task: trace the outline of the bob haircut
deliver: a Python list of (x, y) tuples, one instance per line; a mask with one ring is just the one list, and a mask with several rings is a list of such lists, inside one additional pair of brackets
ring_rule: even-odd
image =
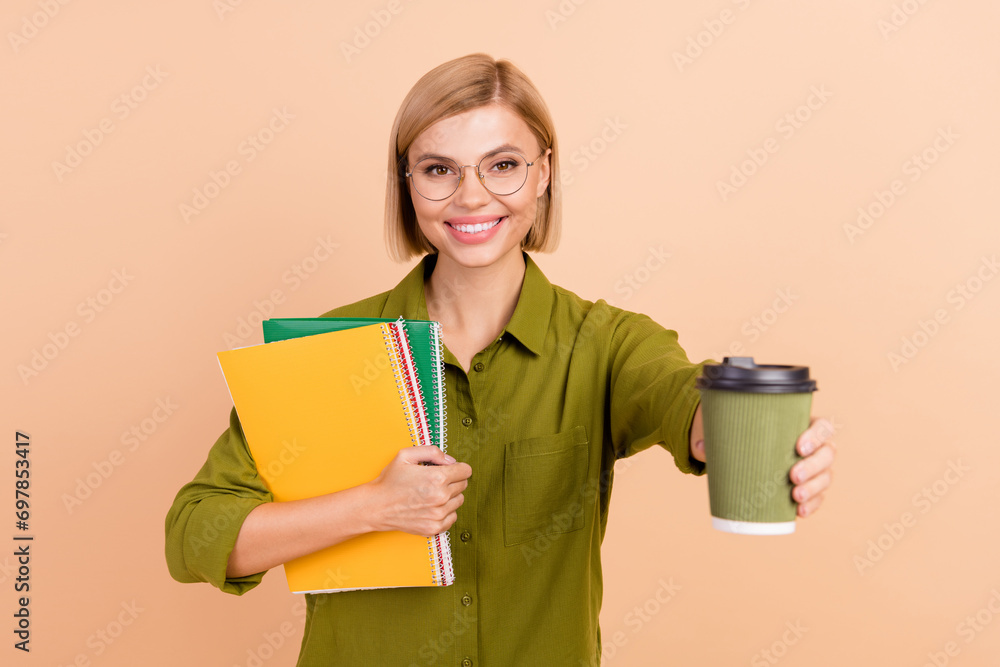
[(561, 219), (561, 195), (558, 146), (551, 116), (539, 92), (527, 77), (508, 60), (497, 60), (487, 54), (475, 53), (449, 61), (428, 72), (415, 84), (401, 104), (392, 128), (389, 148), (385, 216), (385, 239), (390, 256), (396, 261), (437, 251), (419, 228), (409, 190), (405, 183), (407, 151), (420, 133), (438, 121), (478, 107), (499, 104), (515, 113), (526, 122), (542, 149), (551, 148), (549, 184), (544, 194), (538, 198), (535, 222), (521, 243), (522, 249), (550, 252), (558, 245)]

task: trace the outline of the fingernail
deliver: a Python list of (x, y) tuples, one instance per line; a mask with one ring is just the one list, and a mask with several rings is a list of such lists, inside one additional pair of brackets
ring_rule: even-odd
[(445, 454), (445, 461), (450, 464), (456, 463), (456, 459), (451, 456), (447, 454)]
[(806, 439), (802, 441), (801, 449), (802, 455), (805, 456), (812, 454), (816, 447), (815, 441), (811, 439)]
[(790, 477), (794, 485), (795, 484), (800, 484), (803, 480), (802, 481), (803, 474), (801, 468), (796, 467), (791, 470)]

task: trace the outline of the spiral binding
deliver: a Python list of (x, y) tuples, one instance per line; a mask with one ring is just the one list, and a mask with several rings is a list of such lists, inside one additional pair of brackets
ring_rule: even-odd
[[(415, 446), (419, 444), (416, 425), (407, 391), (404, 375), (395, 371), (393, 374), (411, 439), (411, 443)], [(400, 369), (398, 344), (391, 333), (390, 325), (382, 324), (381, 328), (383, 340), (390, 359), (390, 364), (393, 369)]]
[(395, 322), (389, 324), (390, 328), (399, 352), (400, 366), (404, 374), (411, 409), (416, 420), (418, 438), (421, 444), (428, 445), (432, 444), (430, 440), (430, 431), (426, 416), (426, 408), (421, 390), (421, 384), (417, 375), (411, 352), (406, 335), (405, 323), (401, 317)]
[(428, 555), (433, 565), (432, 578), (434, 585), (441, 586), (447, 586), (454, 582), (454, 572), (451, 553), (450, 536), (448, 532), (442, 532), (428, 539)]
[[(407, 419), (413, 444), (431, 444), (430, 425), (426, 417), (427, 407), (423, 399), (422, 386), (410, 351), (404, 318), (400, 317), (397, 321), (386, 325), (389, 330), (383, 329), (383, 336), (392, 352), (393, 367), (402, 372), (394, 373), (402, 401), (406, 404)], [(454, 583), (454, 573), (449, 532), (444, 532), (427, 538), (428, 555), (432, 568), (432, 583), (437, 586), (446, 586)], [(440, 324), (434, 323), (434, 343), (431, 347), (437, 381), (438, 412), (442, 426), (438, 434), (439, 446), (443, 452), (446, 448), (444, 413), (444, 381), (440, 345)], [(412, 412), (413, 418), (411, 423), (409, 416)]]
[[(438, 555), (437, 569), (441, 572), (441, 581), (438, 585), (448, 586), (454, 582), (455, 578), (451, 551), (450, 534), (446, 531), (435, 536)], [(435, 583), (437, 583), (437, 577), (435, 577)]]
[(436, 385), (439, 429), (438, 436), (438, 445), (443, 452), (447, 452), (447, 422), (445, 380), (445, 364), (443, 358), (442, 327), (439, 322), (432, 322), (431, 327), (434, 339), (431, 350), (437, 376), (437, 381)]
[[(445, 380), (445, 366), (443, 358), (443, 346), (441, 332), (442, 328), (440, 322), (432, 322), (430, 326), (433, 339), (431, 347), (431, 352), (434, 366), (433, 371), (436, 377), (435, 387), (438, 418), (437, 444), (443, 452), (447, 452), (447, 422)], [(451, 550), (450, 534), (446, 532), (434, 536), (438, 568), (441, 573), (441, 581), (438, 585), (451, 585), (455, 578)]]

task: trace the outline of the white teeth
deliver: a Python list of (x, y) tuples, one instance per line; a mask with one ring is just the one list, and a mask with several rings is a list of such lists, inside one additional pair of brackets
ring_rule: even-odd
[(451, 225), (460, 231), (467, 233), (478, 233), (491, 228), (498, 224), (502, 218), (502, 217), (490, 223), (478, 223), (474, 225)]

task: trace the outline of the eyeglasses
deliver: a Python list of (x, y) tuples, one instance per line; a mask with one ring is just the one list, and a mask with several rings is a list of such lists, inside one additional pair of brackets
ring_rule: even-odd
[(528, 162), (520, 153), (505, 151), (485, 156), (477, 165), (460, 165), (452, 159), (437, 157), (430, 157), (418, 161), (412, 170), (405, 173), (405, 178), (411, 178), (415, 191), (429, 201), (440, 201), (446, 199), (455, 193), (463, 182), (466, 167), (475, 167), (477, 175), (485, 188), (492, 193), (499, 196), (511, 195), (520, 190), (526, 181), (528, 170), (545, 152), (545, 148), (533, 162)]

